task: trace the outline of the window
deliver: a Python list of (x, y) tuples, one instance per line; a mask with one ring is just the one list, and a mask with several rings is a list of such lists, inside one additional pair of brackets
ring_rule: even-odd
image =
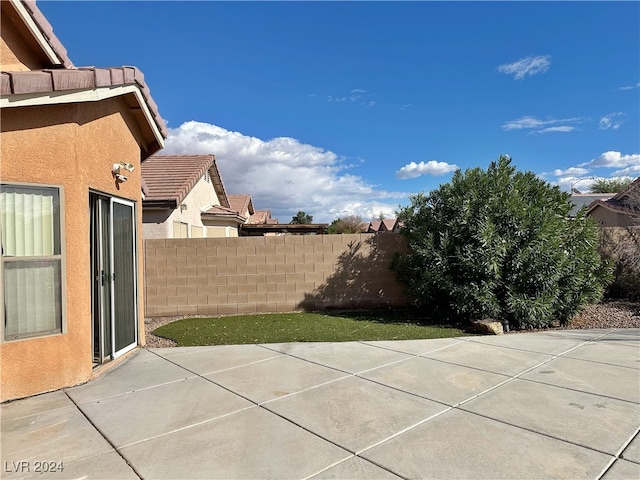
[(62, 254), (60, 188), (1, 184), (0, 189), (0, 222), (2, 242), (2, 283), (4, 295), (3, 313), (4, 321), (4, 339), (9, 340), (62, 332), (63, 304), (63, 271)]
[(188, 229), (189, 225), (186, 223), (177, 221), (173, 221), (173, 238), (181, 239), (182, 238), (188, 238)]

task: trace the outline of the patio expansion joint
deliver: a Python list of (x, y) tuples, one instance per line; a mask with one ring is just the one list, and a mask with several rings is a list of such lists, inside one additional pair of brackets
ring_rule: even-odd
[[(360, 458), (375, 465), (404, 480), (407, 480), (395, 472), (364, 457), (360, 457), (359, 453), (363, 452), (398, 435), (415, 427), (422, 423), (452, 409), (447, 405), (446, 409), (433, 416), (429, 417), (414, 425), (404, 429), (391, 437), (385, 439), (359, 452), (350, 449), (272, 410), (268, 408), (268, 404), (272, 402), (318, 388), (322, 386), (353, 377), (369, 381), (370, 380), (359, 377), (355, 374), (331, 367), (283, 352), (279, 352), (284, 356), (288, 356), (314, 364), (335, 370), (346, 374), (346, 376), (335, 379), (280, 397), (259, 403), (214, 381), (188, 369), (180, 365), (176, 365), (213, 384), (251, 403), (252, 405), (243, 409), (221, 416), (201, 422), (183, 427), (171, 432), (166, 432), (153, 438), (165, 436), (182, 430), (186, 430), (205, 423), (255, 407), (260, 408), (269, 413), (276, 416), (285, 421), (347, 452), (350, 456), (315, 473), (307, 478), (311, 478), (316, 475), (354, 457)], [(129, 446), (151, 440), (149, 438), (127, 445)], [(411, 355), (404, 359), (399, 360), (404, 361), (415, 357)], [(259, 345), (269, 350), (274, 351), (276, 350)], [(167, 362), (176, 363), (163, 357)], [(400, 361), (396, 361), (388, 364), (394, 364)]]
[[(180, 430), (186, 430), (202, 424), (210, 422), (223, 417), (256, 407), (261, 409), (284, 420), (305, 431), (328, 442), (341, 449), (353, 455), (356, 453), (339, 444), (316, 433), (284, 416), (273, 411), (262, 404), (257, 402), (246, 396), (234, 391), (229, 388), (184, 367), (177, 364), (176, 365), (190, 372), (206, 381), (215, 385), (251, 403), (252, 405), (240, 410), (235, 411), (212, 419), (208, 419), (205, 421), (183, 427), (177, 430), (159, 435), (153, 438), (165, 436)], [(324, 383), (330, 383), (349, 377), (347, 376)], [(141, 443), (150, 439), (144, 439), (135, 443)], [(164, 359), (171, 363), (175, 363), (168, 359)], [(318, 386), (304, 390), (310, 390)]]
[[(99, 434), (111, 447), (116, 454), (120, 456), (123, 460), (132, 470), (138, 478), (142, 480), (143, 476), (137, 470), (119, 450), (111, 441), (99, 427), (90, 419), (80, 407), (66, 391), (64, 391), (65, 394), (74, 405), (80, 413)], [(94, 458), (92, 457), (86, 457), (89, 458)]]
[(624, 458), (623, 454), (626, 449), (636, 437), (638, 437), (640, 433), (640, 427), (638, 427), (635, 432), (630, 437), (620, 448), (615, 455), (605, 467), (601, 473), (595, 480), (600, 480), (613, 466), (616, 462), (620, 459), (631, 462), (635, 464), (640, 464), (636, 461)]
[[(540, 367), (574, 349), (584, 345), (579, 344), (549, 358), (515, 375), (509, 376), (503, 381), (454, 405), (450, 406), (442, 402), (426, 397), (368, 379), (364, 378), (363, 379), (409, 394), (448, 406), (448, 408), (411, 426), (404, 429), (391, 436), (380, 441), (356, 453), (358, 455), (370, 449), (382, 444), (439, 416), (455, 409), (517, 428), (558, 440), (563, 442), (572, 444), (611, 456), (611, 453), (605, 452), (577, 443), (558, 438), (554, 436), (516, 425), (484, 415), (461, 408), (466, 403), (508, 383), (533, 370)], [(454, 365), (461, 366), (460, 365), (442, 361), (442, 363), (450, 363)], [(633, 437), (625, 445), (625, 447), (632, 441)], [(475, 370), (485, 371), (480, 368)], [(465, 368), (474, 368), (469, 366)]]
[[(368, 369), (356, 372), (352, 372), (328, 365), (302, 357), (286, 352), (278, 352), (286, 356), (307, 362), (316, 365), (344, 373), (348, 376), (353, 376), (380, 368), (407, 361), (416, 357), (415, 355), (405, 353), (406, 352), (396, 352), (399, 353), (404, 353), (408, 357), (390, 362)], [(263, 346), (263, 348), (267, 348), (269, 351), (273, 349)]]
[(355, 453), (347, 458), (334, 463), (323, 468), (306, 477), (305, 477), (300, 480), (311, 480), (316, 476), (354, 458), (357, 458), (374, 465), (392, 474), (400, 479), (405, 480), (410, 480), (406, 477), (404, 477), (384, 466), (374, 461), (360, 456)]
[[(398, 353), (401, 353), (415, 357), (420, 357), (424, 355), (442, 350), (462, 343), (467, 343), (467, 339), (462, 341), (460, 341), (431, 350), (418, 354), (414, 354), (404, 351), (380, 345), (376, 344), (376, 341), (361, 341), (357, 342), (368, 346), (372, 346), (381, 349)], [(423, 339), (426, 341), (431, 339)], [(455, 337), (456, 339), (460, 337)]]

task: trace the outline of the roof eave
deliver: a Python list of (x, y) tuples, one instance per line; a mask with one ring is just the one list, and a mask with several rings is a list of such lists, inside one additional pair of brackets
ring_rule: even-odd
[[(35, 1), (26, 2), (26, 1), (15, 0), (10, 3), (41, 49), (53, 66), (58, 66), (68, 68), (72, 68), (73, 64), (67, 56), (64, 47), (53, 33), (53, 29), (51, 27), (49, 34), (52, 38), (48, 39), (43, 32), (44, 27), (43, 23), (47, 21), (43, 14), (38, 8)], [(59, 52), (55, 50), (63, 50)]]
[(177, 209), (178, 204), (176, 199), (163, 199), (161, 200), (143, 200), (142, 203), (143, 209)]
[(164, 148), (164, 136), (153, 116), (138, 85), (127, 85), (98, 87), (89, 89), (35, 92), (20, 94), (4, 95), (0, 97), (0, 108), (8, 108), (53, 105), (73, 103), (93, 102), (128, 95), (133, 95), (144, 117), (154, 141), (149, 143), (144, 151), (144, 156), (147, 157)]

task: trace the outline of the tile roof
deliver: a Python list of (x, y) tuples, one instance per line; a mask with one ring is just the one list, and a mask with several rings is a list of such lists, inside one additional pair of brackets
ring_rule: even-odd
[(223, 218), (229, 220), (235, 220), (237, 223), (242, 224), (246, 222), (246, 218), (232, 208), (223, 207), (218, 205), (211, 207), (202, 213), (202, 217), (206, 217)]
[(200, 179), (208, 172), (212, 183), (222, 207), (229, 208), (229, 204), (219, 172), (216, 164), (214, 155), (154, 155), (142, 162), (142, 175), (148, 191), (143, 202), (144, 207), (177, 208)]
[(389, 219), (384, 219), (383, 218), (381, 227), (384, 226), (384, 230), (389, 231), (393, 231), (397, 224), (397, 219), (395, 218), (391, 218)]
[[(17, 102), (23, 97), (15, 97), (19, 95), (28, 95), (41, 99), (45, 103), (62, 101), (62, 97), (53, 97), (50, 92), (65, 92), (72, 93), (94, 91), (101, 88), (107, 90), (117, 86), (136, 86), (151, 116), (151, 120), (162, 138), (166, 139), (168, 134), (166, 126), (153, 99), (141, 71), (135, 67), (127, 66), (106, 68), (86, 67), (76, 68), (67, 56), (66, 50), (54, 33), (52, 27), (33, 1), (14, 1), (8, 4), (18, 11), (21, 5), (25, 7), (40, 34), (36, 39), (40, 45), (42, 39), (50, 47), (58, 58), (50, 61), (50, 68), (36, 69), (28, 71), (0, 71), (0, 96), (7, 100), (3, 106), (22, 105)], [(145, 150), (148, 155), (163, 148), (162, 139), (157, 139)], [(134, 113), (139, 111), (139, 107), (132, 105)], [(98, 100), (102, 98), (97, 94), (94, 99)], [(38, 101), (27, 104), (36, 106)], [(148, 122), (148, 118), (141, 118), (143, 122)], [(22, 21), (28, 21), (21, 16)]]
[(229, 194), (228, 197), (230, 208), (241, 214), (242, 214), (246, 211), (248, 211), (250, 215), (254, 213), (254, 209), (251, 197), (249, 194)]
[(58, 92), (62, 91), (94, 89), (102, 87), (133, 85), (139, 88), (157, 126), (164, 138), (167, 138), (167, 129), (164, 121), (160, 116), (157, 105), (151, 97), (149, 88), (144, 81), (144, 75), (138, 68), (131, 66), (105, 68), (84, 67), (69, 69), (47, 69), (26, 71), (0, 72), (0, 95), (5, 96), (23, 94)]
[(52, 65), (58, 65), (67, 68), (73, 68), (73, 64), (69, 58), (66, 49), (54, 33), (51, 25), (37, 6), (35, 0), (23, 0), (11, 2), (14, 9), (18, 10), (20, 3), (27, 10), (39, 32), (43, 39), (53, 51), (58, 59), (52, 61)]
[(619, 200), (617, 201), (623, 200), (628, 197), (633, 191), (634, 197), (636, 194), (640, 196), (640, 177), (637, 177), (634, 181), (630, 183), (627, 187), (613, 197), (613, 200)]
[(251, 215), (247, 224), (257, 225), (264, 224), (277, 225), (279, 223), (277, 218), (271, 218), (271, 210), (255, 210), (255, 212)]
[(376, 221), (372, 221), (370, 224), (370, 231), (374, 232), (378, 232), (380, 230), (381, 224), (382, 222), (377, 220)]
[(569, 216), (574, 217), (582, 207), (587, 207), (593, 202), (597, 200), (601, 200), (605, 201), (611, 198), (616, 194), (613, 193), (606, 193), (602, 194), (571, 194), (571, 202), (574, 204), (569, 213)]
[(606, 199), (597, 199), (591, 202), (588, 206), (587, 213), (591, 212), (595, 208), (599, 206), (624, 213), (637, 214), (638, 204), (632, 205), (628, 201), (632, 197), (634, 202), (640, 202), (640, 177), (638, 177), (624, 189), (610, 198)]

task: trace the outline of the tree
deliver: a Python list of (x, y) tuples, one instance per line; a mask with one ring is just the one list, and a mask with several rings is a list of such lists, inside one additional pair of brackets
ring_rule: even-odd
[(351, 215), (340, 218), (335, 219), (331, 224), (328, 229), (328, 234), (339, 234), (360, 233), (361, 223), (362, 225), (362, 221), (361, 216)]
[(313, 221), (313, 216), (305, 213), (304, 211), (299, 211), (292, 219), (290, 223), (291, 224), (311, 224)]
[(621, 177), (607, 179), (605, 178), (599, 178), (591, 185), (590, 190), (591, 193), (618, 193), (623, 190), (628, 186), (629, 186), (633, 179)]
[(573, 219), (567, 218), (572, 206), (569, 194), (549, 184), (530, 172), (517, 172), (509, 157), (501, 157), (485, 170), (478, 168), (455, 172), (451, 181), (428, 194), (413, 195), (409, 206), (402, 208), (397, 218), (404, 223), (403, 235), (408, 239), (409, 252), (394, 259), (392, 266), (413, 304), (455, 321), (492, 317), (515, 329), (549, 326), (558, 320), (563, 326), (583, 307), (600, 299), (612, 273), (609, 263), (602, 260), (598, 252), (598, 233), (596, 223), (581, 212)]

